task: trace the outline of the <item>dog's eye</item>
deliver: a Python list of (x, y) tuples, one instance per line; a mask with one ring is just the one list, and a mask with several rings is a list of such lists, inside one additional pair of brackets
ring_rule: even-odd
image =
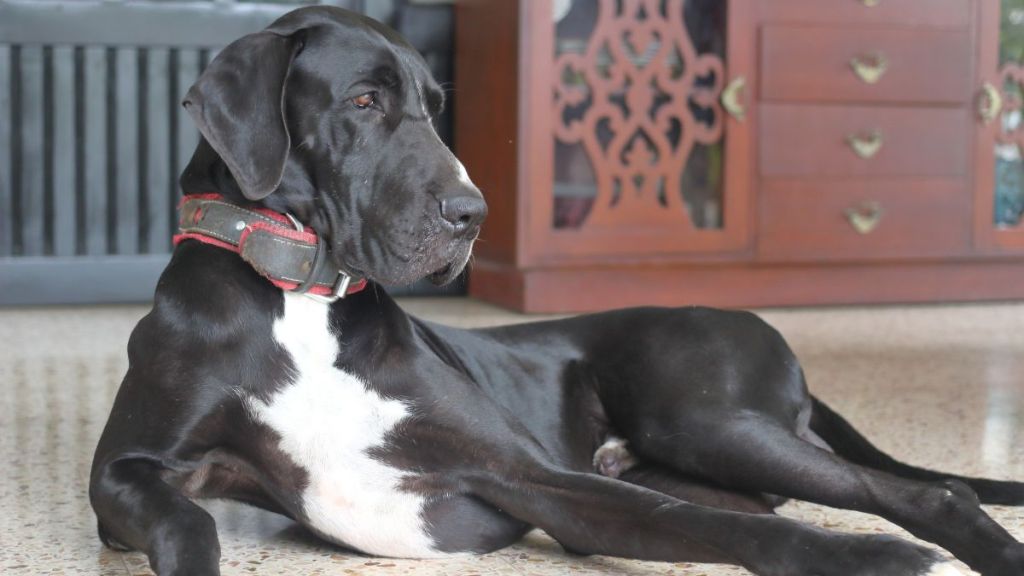
[(355, 106), (360, 109), (365, 109), (373, 106), (376, 102), (377, 92), (367, 92), (369, 93), (362, 94), (353, 98), (352, 101)]

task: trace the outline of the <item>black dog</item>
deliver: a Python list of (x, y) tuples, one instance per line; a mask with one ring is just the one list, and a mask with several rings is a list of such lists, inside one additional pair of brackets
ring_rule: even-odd
[(472, 331), (447, 328), (408, 317), (374, 283), (398, 284), (427, 276), (442, 284), (461, 272), (487, 210), (481, 195), (431, 127), (443, 97), (417, 53), (390, 30), (361, 16), (323, 7), (298, 10), (225, 48), (191, 90), (184, 103), (205, 136), (181, 180), (186, 195), (177, 249), (158, 285), (153, 311), (140, 322), (129, 343), (130, 366), (97, 449), (89, 494), (105, 543), (145, 551), (158, 574), (217, 575), (219, 548), (213, 519), (190, 499), (225, 496), (290, 516), (327, 540), (373, 555), (432, 558), (459, 552), (487, 552), (512, 544), (532, 526), (541, 527), (571, 552), (660, 560), (736, 563), (762, 575), (952, 575), (958, 572), (936, 553), (892, 536), (835, 534), (771, 514), (777, 495), (878, 514), (945, 548), (985, 576), (1024, 575), (1024, 547), (980, 509), (979, 502), (1024, 503), (1024, 484), (950, 477), (904, 465), (880, 453), (838, 416), (808, 394), (800, 367), (780, 335), (752, 314), (695, 308), (624, 310), (560, 321)]

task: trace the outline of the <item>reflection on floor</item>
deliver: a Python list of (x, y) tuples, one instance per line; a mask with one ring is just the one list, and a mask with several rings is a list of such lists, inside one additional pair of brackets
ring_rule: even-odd
[[(842, 412), (886, 450), (910, 462), (976, 475), (1024, 480), (1024, 304), (768, 311), (763, 315), (786, 335), (803, 362), (813, 391)], [(146, 311), (138, 306), (0, 310), (0, 459), (6, 471), (0, 477), (0, 574), (150, 574), (144, 557), (137, 553), (122, 554), (103, 549), (95, 537), (94, 520), (85, 495), (91, 453), (126, 365), (125, 345), (132, 326)], [(582, 558), (565, 554), (548, 537), (535, 532), (517, 546), (494, 554), (443, 561), (398, 561), (361, 557), (321, 543), (284, 518), (227, 502), (205, 503), (217, 519), (223, 550), (223, 574), (552, 574), (705, 575), (746, 574), (742, 569), (718, 566), (640, 562), (600, 557)], [(468, 326), (521, 321), (521, 317), (467, 300), (405, 300), (407, 309), (431, 319)], [(886, 522), (868, 516), (797, 503), (785, 506), (780, 512), (835, 530), (903, 533)], [(1024, 538), (1024, 509), (990, 507), (991, 513), (1019, 538)]]

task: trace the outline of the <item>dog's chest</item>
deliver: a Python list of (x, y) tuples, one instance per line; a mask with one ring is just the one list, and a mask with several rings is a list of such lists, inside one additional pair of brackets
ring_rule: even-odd
[(308, 473), (308, 484), (302, 494), (304, 511), (309, 526), (326, 536), (366, 553), (395, 557), (426, 557), (439, 555), (426, 531), (422, 516), (424, 498), (399, 489), (400, 483), (409, 473), (388, 466), (368, 453), (385, 444), (387, 434), (409, 415), (409, 408), (400, 401), (384, 398), (366, 387), (360, 379), (335, 367), (338, 350), (337, 338), (328, 328), (328, 306), (302, 296), (285, 294), (285, 313), (274, 324), (274, 337), (291, 358), (295, 370), (290, 382), (281, 387), (267, 402), (252, 397), (247, 401), (255, 419), (274, 430), (280, 437), (280, 449)]

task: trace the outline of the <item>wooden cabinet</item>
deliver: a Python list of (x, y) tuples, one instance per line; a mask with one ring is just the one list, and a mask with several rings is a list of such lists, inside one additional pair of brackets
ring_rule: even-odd
[(529, 312), (571, 312), (638, 304), (704, 304), (740, 306), (979, 299), (1024, 297), (1024, 229), (1013, 207), (1024, 189), (1024, 165), (1017, 142), (1024, 74), (1005, 59), (1015, 17), (1024, 23), (1023, 0), (891, 0), (463, 0), (456, 7), (456, 148), (492, 207), (469, 279), (471, 295)]

